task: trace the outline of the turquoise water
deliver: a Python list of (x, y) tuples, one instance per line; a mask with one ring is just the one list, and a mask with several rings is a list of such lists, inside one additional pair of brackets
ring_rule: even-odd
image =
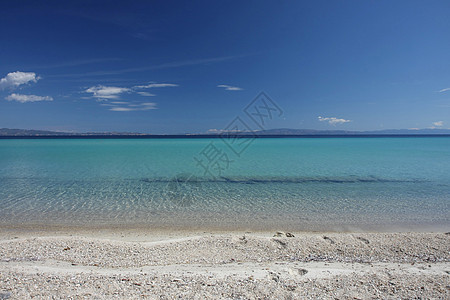
[(405, 138), (278, 138), (247, 140), (238, 140), (228, 145), (219, 139), (68, 139), (0, 140), (0, 225), (123, 226), (144, 226), (149, 228), (232, 229), (270, 230), (275, 229), (306, 230), (449, 230), (450, 221), (450, 137), (409, 137)]

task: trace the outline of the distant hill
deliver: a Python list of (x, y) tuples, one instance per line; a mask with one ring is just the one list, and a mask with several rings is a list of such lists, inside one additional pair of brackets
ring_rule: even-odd
[(358, 133), (353, 131), (337, 130), (325, 130), (303, 129), (294, 129), (282, 128), (280, 129), (272, 129), (259, 131), (255, 132), (260, 135), (336, 135), (353, 134)]
[(55, 132), (51, 131), (33, 130), (14, 129), (4, 128), (0, 128), (0, 136), (32, 136), (53, 135), (60, 135), (69, 134), (67, 133)]
[(335, 130), (325, 130), (303, 129), (290, 129), (285, 128), (281, 129), (272, 129), (260, 131), (256, 132), (262, 135), (403, 135), (436, 134), (450, 134), (450, 129), (394, 129), (371, 131), (357, 131)]
[(50, 131), (38, 130), (14, 129), (4, 128), (0, 128), (0, 136), (13, 136), (17, 137), (24, 136), (22, 137), (33, 136), (95, 136), (111, 136), (118, 135), (116, 136), (125, 135), (143, 135), (139, 133), (115, 132), (94, 132), (96, 133), (90, 132), (85, 133), (63, 132)]
[[(450, 129), (396, 129), (372, 131), (357, 131), (335, 130), (294, 129), (282, 128), (280, 129), (273, 129), (251, 132), (239, 132), (239, 135), (255, 134), (261, 136), (280, 136), (287, 135), (291, 136), (342, 135), (347, 135), (351, 136), (360, 135), (450, 135)], [(0, 137), (43, 137), (47, 136), (51, 137), (66, 136), (71, 136), (75, 137), (79, 136), (96, 137), (132, 136), (141, 137), (169, 137), (173, 136), (182, 137), (214, 137), (219, 136), (221, 132), (202, 134), (188, 134), (166, 135), (158, 135), (137, 133), (117, 132), (90, 132), (84, 133), (62, 132), (39, 130), (11, 129), (5, 128), (0, 128)]]
[(450, 134), (450, 129), (387, 129), (389, 130), (371, 131), (367, 131), (367, 133), (372, 134)]

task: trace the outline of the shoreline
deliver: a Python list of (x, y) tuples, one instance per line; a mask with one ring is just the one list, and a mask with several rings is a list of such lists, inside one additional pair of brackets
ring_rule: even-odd
[(193, 223), (182, 220), (178, 223), (173, 222), (137, 223), (91, 223), (82, 225), (75, 223), (60, 224), (56, 223), (50, 223), (46, 224), (38, 223), (32, 223), (2, 224), (0, 221), (0, 239), (6, 235), (23, 234), (34, 235), (86, 235), (94, 237), (97, 235), (118, 235), (122, 233), (133, 236), (140, 235), (155, 236), (173, 235), (174, 233), (182, 235), (201, 234), (209, 233), (214, 234), (238, 234), (248, 232), (264, 235), (279, 231), (290, 231), (302, 234), (339, 233), (345, 234), (358, 233), (443, 233), (450, 232), (450, 223), (435, 223), (431, 224), (427, 223), (381, 224), (328, 224), (324, 225), (306, 224), (293, 224), (289, 222), (284, 223), (282, 222), (277, 226), (270, 223), (263, 226), (243, 224), (236, 222), (234, 225), (230, 222), (217, 225), (212, 225), (213, 221), (199, 225), (193, 225)]
[(450, 233), (378, 233), (292, 232), (295, 237), (275, 236), (275, 232), (218, 231), (172, 231), (118, 230), (66, 231), (17, 231), (0, 228), (0, 298), (58, 297), (127, 298), (219, 298), (322, 298), (363, 299), (372, 297), (385, 298), (448, 298), (450, 294)]

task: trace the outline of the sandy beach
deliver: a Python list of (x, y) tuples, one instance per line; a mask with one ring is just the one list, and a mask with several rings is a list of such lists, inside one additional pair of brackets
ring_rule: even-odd
[(265, 299), (273, 298), (286, 299), (369, 299), (373, 298), (396, 299), (414, 298), (435, 299), (448, 299), (450, 295), (450, 235), (445, 233), (301, 233), (293, 232), (294, 237), (287, 237), (285, 233), (267, 232), (204, 232), (125, 230), (76, 231), (72, 230), (47, 231), (8, 229), (3, 228), (0, 232), (0, 299), (50, 298), (79, 299), (84, 298), (107, 299), (113, 298), (130, 299), (146, 298), (155, 299), (187, 298), (192, 299)]
[(450, 298), (450, 0), (385, 1), (213, 1), (3, 0), (0, 5), (0, 300), (15, 299), (253, 299), (413, 300)]

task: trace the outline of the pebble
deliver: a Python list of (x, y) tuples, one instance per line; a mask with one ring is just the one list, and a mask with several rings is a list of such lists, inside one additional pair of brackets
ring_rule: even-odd
[[(449, 298), (448, 275), (444, 271), (441, 276), (428, 275), (425, 271), (421, 276), (401, 275), (394, 273), (387, 281), (384, 274), (376, 274), (372, 264), (383, 262), (395, 263), (401, 265), (420, 264), (426, 266), (436, 263), (450, 263), (450, 235), (423, 233), (370, 233), (358, 235), (370, 242), (370, 248), (350, 234), (328, 233), (326, 239), (320, 234), (298, 234), (288, 240), (281, 238), (291, 233), (277, 232), (279, 239), (251, 234), (245, 236), (229, 234), (206, 235), (200, 238), (157, 244), (147, 245), (142, 243), (71, 237), (28, 238), (4, 241), (0, 245), (1, 263), (6, 266), (18, 263), (41, 264), (51, 260), (74, 266), (73, 269), (96, 266), (94, 273), (85, 272), (66, 275), (62, 273), (23, 273), (9, 269), (0, 271), (0, 299), (50, 298), (55, 295), (59, 298), (138, 298), (145, 294), (153, 298), (203, 298), (208, 299), (233, 298), (237, 299), (276, 298), (312, 299), (317, 298)], [(126, 269), (181, 264), (237, 266), (236, 262), (243, 263), (284, 263), (295, 272), (290, 276), (268, 270), (263, 272), (272, 272), (270, 278), (262, 279), (256, 275), (242, 278), (234, 276), (219, 278), (213, 274), (197, 275), (186, 272), (161, 274), (150, 272), (127, 275)], [(292, 267), (296, 262), (328, 262), (369, 263), (372, 271), (366, 274), (353, 273), (343, 276), (310, 280), (311, 274), (307, 269)], [(122, 276), (117, 275), (117, 270), (123, 269)], [(116, 275), (108, 275), (108, 270), (113, 270)], [(280, 248), (280, 243), (273, 240), (282, 241), (285, 245)], [(427, 288), (421, 291), (425, 281)]]

